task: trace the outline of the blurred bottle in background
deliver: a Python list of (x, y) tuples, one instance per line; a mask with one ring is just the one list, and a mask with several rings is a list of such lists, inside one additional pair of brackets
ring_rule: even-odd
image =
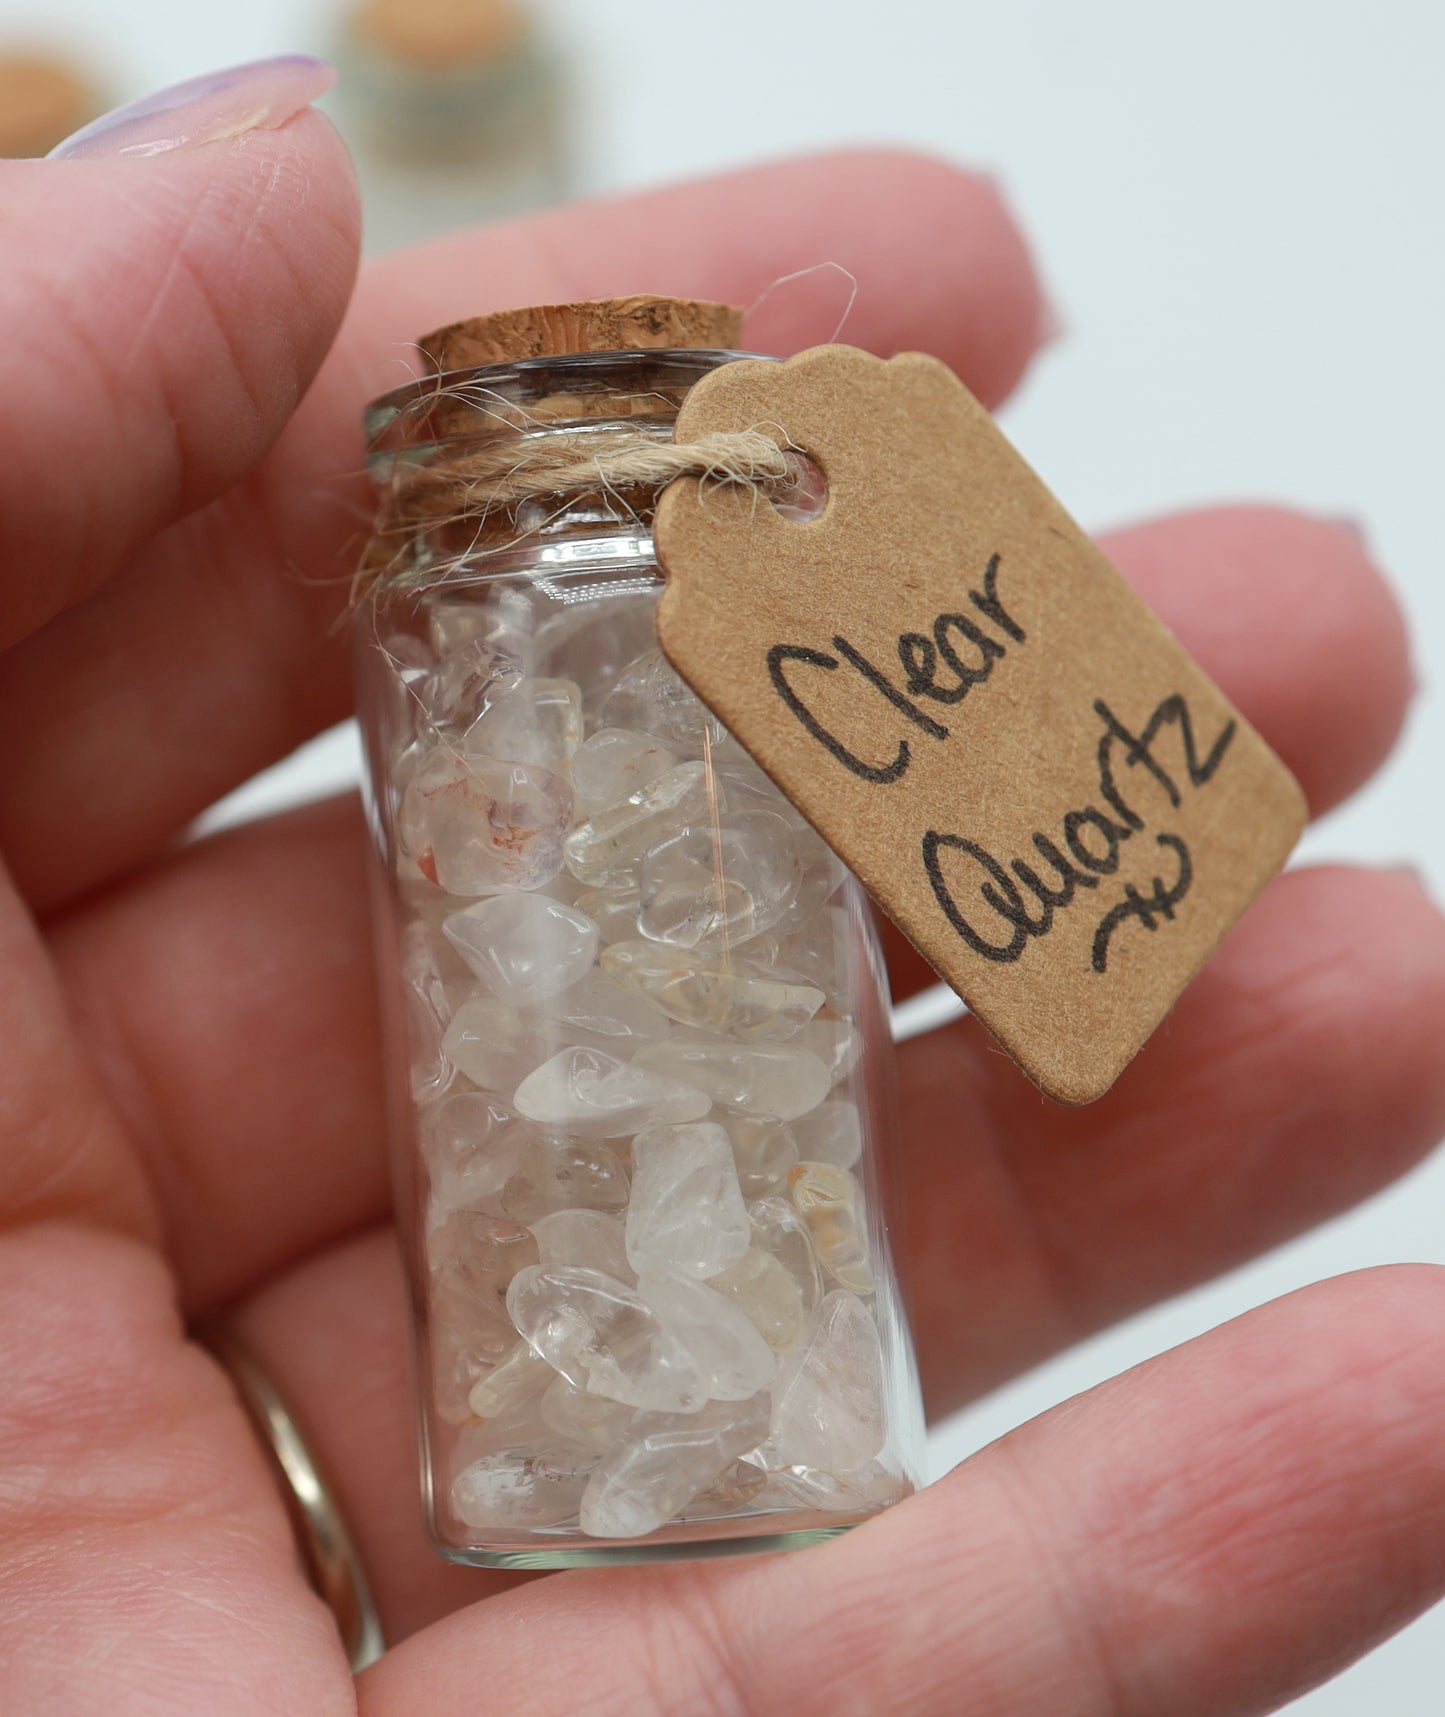
[(86, 73), (59, 57), (36, 51), (10, 50), (0, 46), (0, 158), (42, 157), (67, 136), (96, 117), (103, 107), (98, 91)]
[(341, 73), (333, 113), (357, 160), (366, 220), (365, 239), (369, 251), (389, 249), (471, 224), (512, 215), (559, 200), (568, 190), (560, 60), (542, 38), (528, 9), (514, 0), (362, 0), (345, 14), (334, 53)]

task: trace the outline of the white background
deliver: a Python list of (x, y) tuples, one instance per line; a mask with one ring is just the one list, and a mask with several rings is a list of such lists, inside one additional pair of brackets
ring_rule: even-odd
[[(1004, 417), (1010, 433), (1076, 514), (1095, 526), (1197, 500), (1269, 496), (1364, 520), (1414, 619), (1423, 692), (1396, 761), (1371, 790), (1308, 837), (1305, 855), (1417, 861), (1445, 895), (1445, 710), (1435, 685), (1445, 674), (1439, 511), (1445, 389), (1445, 10), (1426, 0), (1212, 0), (1208, 7), (1148, 0), (993, 0), (987, 5), (945, 0), (728, 0), (558, 0), (543, 8), (575, 60), (581, 190), (614, 189), (787, 150), (846, 140), (913, 142), (996, 171), (1026, 222), (1067, 328)], [(937, 1472), (1027, 1415), (1267, 1298), (1316, 1278), (1375, 1262), (1444, 1258), (1445, 1166), (1436, 1163), (1359, 1212), (1208, 1288), (1180, 1299), (1033, 1373), (943, 1428), (933, 1440)], [(242, 8), (199, 7), (194, 0), (0, 0), (4, 31), (81, 40), (125, 95), (228, 62), (292, 48), (325, 48), (329, 12), (322, 0), (251, 0)], [(1292, 1710), (1310, 1717), (1439, 1717), (1445, 1676), (1445, 1616), (1437, 1613)], [(344, 740), (302, 759), (302, 783), (321, 782), (351, 760)]]

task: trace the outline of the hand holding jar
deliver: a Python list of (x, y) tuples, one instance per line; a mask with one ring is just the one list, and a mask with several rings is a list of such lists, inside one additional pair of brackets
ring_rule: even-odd
[[(749, 303), (773, 280), (826, 257), (859, 278), (849, 339), (874, 351), (933, 350), (993, 405), (1021, 375), (1046, 323), (1028, 257), (993, 188), (940, 163), (887, 153), (821, 157), (548, 216), (378, 260), (353, 290), (357, 218), (344, 153), (309, 107), (325, 71), (295, 60), (233, 73), (113, 118), (57, 160), (5, 164), (3, 608), (5, 1028), (0, 1058), (1, 1692), (16, 1711), (142, 1713), (169, 1708), (440, 1717), (479, 1709), (994, 1712), (1261, 1711), (1313, 1683), (1439, 1595), (1445, 1474), (1437, 1272), (1373, 1272), (1268, 1306), (1031, 1424), (914, 1496), (886, 1451), (900, 1415), (783, 1416), (797, 1459), (736, 1473), (780, 1428), (738, 1409), (805, 1376), (797, 1324), (867, 1379), (894, 1375), (876, 1278), (822, 1207), (861, 1163), (871, 1098), (843, 1051), (878, 998), (860, 979), (872, 935), (841, 879), (796, 928), (789, 917), (829, 881), (826, 860), (671, 683), (622, 599), (605, 661), (550, 608), (528, 618), (524, 732), (570, 752), (564, 772), (511, 756), (529, 814), (572, 796), (546, 883), (511, 893), (475, 887), (478, 850), (430, 810), (446, 763), (420, 744), (393, 781), (418, 998), (463, 1069), (426, 1137), (452, 1179), (431, 1232), (444, 1265), (454, 1216), (494, 1196), (526, 1257), (502, 1296), (514, 1336), (484, 1376), (438, 1372), (462, 1396), (448, 1440), (513, 1386), (569, 1448), (613, 1434), (609, 1412), (687, 1416), (728, 1455), (711, 1518), (825, 1504), (826, 1481), (880, 1464), (852, 1531), (786, 1554), (547, 1576), (447, 1567), (418, 1520), (406, 1292), (394, 1233), (362, 817), (345, 799), (180, 844), (196, 815), (350, 709), (351, 657), (339, 623), (370, 504), (357, 425), (367, 401), (406, 383), (409, 339), (472, 310), (644, 289)], [(1048, 1107), (970, 1021), (900, 1049), (902, 1198), (891, 1224), (929, 1405), (942, 1414), (1089, 1332), (1364, 1197), (1433, 1145), (1445, 1117), (1445, 926), (1410, 876), (1336, 868), (1287, 874), (1239, 928), (1109, 1098), (1080, 1112)], [(1280, 508), (1216, 508), (1115, 533), (1108, 552), (1290, 765), (1319, 812), (1363, 784), (1387, 753), (1409, 699), (1400, 617), (1354, 533)], [(392, 1645), (353, 1689), (334, 1614), (309, 1581), (268, 1449), (299, 1428)], [(395, 656), (453, 742), (486, 628), (438, 609)], [(527, 1126), (501, 1187), (479, 1187), (451, 1106), (487, 1106), (493, 1059), (514, 1054), (507, 1105)], [(641, 1399), (668, 1339), (697, 1358), (697, 1296), (735, 1343), (710, 1338), (706, 1403)], [(258, 1439), (229, 1372), (197, 1338), (224, 1324), (287, 1411)], [(804, 283), (772, 325), (779, 352), (826, 339), (835, 319)], [(634, 852), (635, 823), (698, 791), (709, 810)], [(639, 1488), (607, 1483), (589, 1517), (615, 1539)], [(669, 1220), (680, 1183), (712, 1189), (708, 1232)], [(677, 1441), (664, 1452), (667, 1521), (692, 1510)], [(696, 885), (721, 839), (747, 889)], [(885, 933), (895, 997), (929, 976)], [(647, 1022), (650, 1047), (625, 1059), (592, 1040)], [(785, 1056), (791, 1104), (742, 1094)], [(580, 1107), (617, 1104), (630, 1130), (578, 1127)], [(556, 1470), (579, 1511), (596, 1467)], [(504, 732), (513, 715), (499, 696), (474, 713)], [(759, 1051), (720, 1066), (718, 1038)], [(821, 1398), (847, 1367), (806, 1373)], [(495, 1508), (482, 1473), (461, 1501)], [(627, 1290), (603, 1308), (593, 1275)]]

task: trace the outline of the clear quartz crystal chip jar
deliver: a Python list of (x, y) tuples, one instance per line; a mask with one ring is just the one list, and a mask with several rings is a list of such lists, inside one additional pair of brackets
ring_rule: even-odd
[[(388, 526), (367, 551), (376, 578), (357, 606), (360, 702), (368, 753), (399, 1206), (415, 1315), (424, 1506), (435, 1547), (457, 1562), (532, 1568), (779, 1547), (827, 1536), (906, 1496), (920, 1483), (921, 1428), (912, 1358), (890, 1258), (886, 1199), (893, 1118), (886, 982), (859, 885), (659, 653), (653, 619), (662, 583), (648, 535), (655, 491), (544, 495), (483, 519), (449, 503)], [(446, 474), (470, 453), (619, 428), (665, 438), (687, 389), (736, 352), (676, 349), (540, 357), (452, 373), (387, 395), (369, 411), (370, 459), (383, 491)]]

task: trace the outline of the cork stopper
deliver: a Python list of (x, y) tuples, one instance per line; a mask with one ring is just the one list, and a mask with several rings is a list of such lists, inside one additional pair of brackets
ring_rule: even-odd
[(351, 19), (352, 34), (370, 51), (383, 59), (421, 71), (439, 72), (491, 63), (509, 56), (529, 34), (528, 19), (515, 0), (366, 0)]
[(61, 61), (37, 55), (0, 55), (0, 158), (41, 157), (95, 116), (99, 104), (88, 82), (78, 72)]
[(672, 349), (732, 350), (740, 345), (743, 310), (730, 305), (654, 295), (647, 295), (508, 310), (465, 320), (426, 334), (416, 344), (439, 373), (537, 357), (604, 351)]

